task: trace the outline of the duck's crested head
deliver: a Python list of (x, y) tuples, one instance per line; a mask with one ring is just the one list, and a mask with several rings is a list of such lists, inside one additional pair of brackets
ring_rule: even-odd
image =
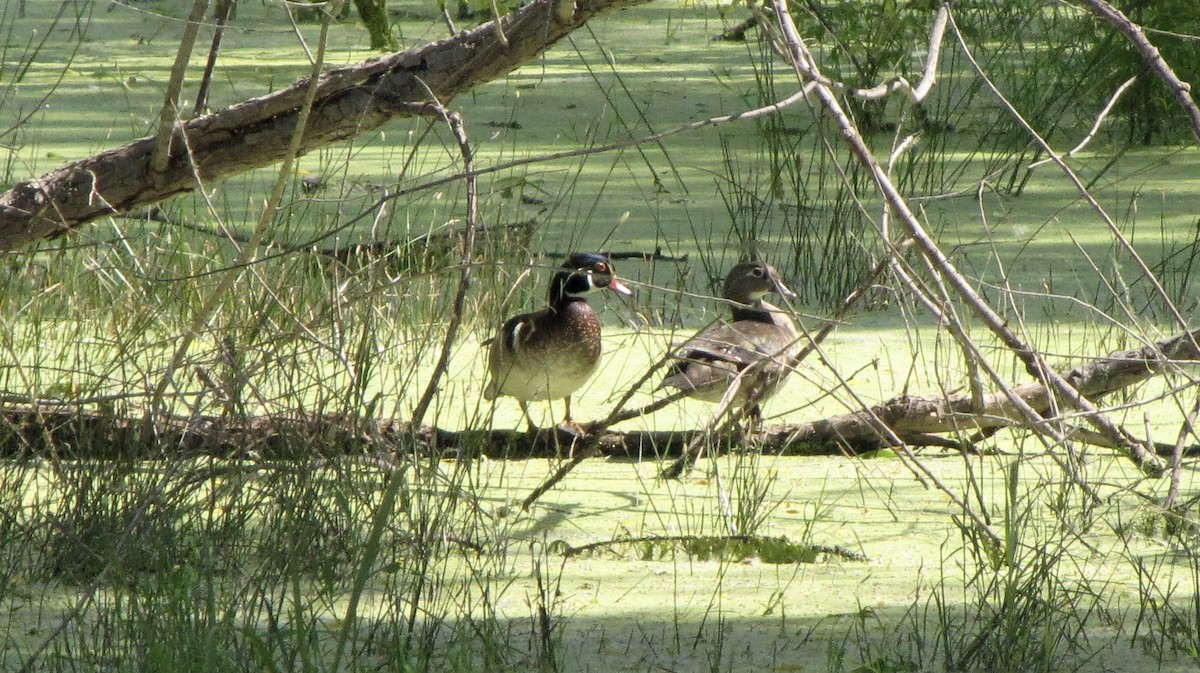
[(789, 300), (795, 299), (796, 295), (784, 284), (775, 268), (765, 262), (757, 261), (745, 261), (737, 264), (728, 273), (724, 285), (723, 296), (727, 299), (744, 304), (752, 304), (761, 301), (765, 294), (774, 292)]
[(632, 295), (632, 291), (621, 282), (615, 274), (615, 270), (610, 259), (597, 253), (573, 253), (568, 256), (551, 282), (550, 291), (551, 304), (568, 299), (581, 299), (594, 290), (610, 290), (626, 296)]

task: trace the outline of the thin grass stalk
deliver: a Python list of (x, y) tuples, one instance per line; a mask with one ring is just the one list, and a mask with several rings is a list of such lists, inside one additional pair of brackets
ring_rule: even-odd
[(300, 110), (287, 153), (280, 165), (276, 181), (259, 217), (249, 244), (244, 245), (236, 263), (222, 272), (221, 278), (195, 315), (190, 326), (180, 337), (178, 345), (152, 394), (150, 407), (151, 415), (156, 416), (163, 412), (163, 401), (167, 388), (174, 383), (174, 373), (180, 367), (192, 344), (217, 311), (221, 302), (241, 277), (243, 269), (253, 260), (274, 219), (291, 175), (293, 163), (299, 152), (309, 116), (319, 88), (319, 76), (323, 68), (330, 27), (340, 5), (340, 0), (334, 0), (326, 8), (321, 27), (318, 49), (314, 60), (303, 106)]
[[(621, 113), (621, 107), (613, 95), (611, 84), (601, 80), (589, 61), (578, 48), (573, 38), (567, 37), (579, 56), (581, 65), (585, 68), (619, 123), (626, 131), (633, 131), (632, 126)], [(608, 69), (608, 74), (620, 88), (626, 99), (636, 112), (638, 121), (649, 130), (653, 126), (646, 117), (641, 95), (635, 96), (626, 83), (624, 78), (612, 59), (604, 59)], [(643, 142), (634, 146), (654, 180), (656, 189), (666, 189), (658, 176), (658, 171), (643, 148)], [(683, 186), (684, 182), (666, 147), (659, 138), (653, 141), (667, 162), (678, 185)], [(599, 48), (603, 50), (604, 46), (595, 34), (590, 24), (585, 24), (584, 28)]]
[(414, 430), (418, 429), (438, 389), (439, 381), (447, 370), (454, 343), (461, 325), (466, 297), (471, 285), (471, 274), (478, 217), (478, 183), (474, 168), (473, 154), (466, 133), (461, 116), (447, 110), (438, 103), (430, 107), (431, 112), (441, 117), (449, 126), (458, 142), (463, 161), (467, 192), (467, 204), (466, 225), (463, 237), (463, 247), (460, 279), (439, 357), (425, 390), (412, 414), (411, 426)]
[[(389, 471), (381, 501), (372, 519), (371, 529), (365, 542), (351, 589), (333, 657), (329, 671), (340, 671), (341, 660), (351, 633), (358, 627), (358, 607), (382, 547), (382, 537), (391, 518), (397, 496), (404, 481), (403, 472), (405, 468)], [(416, 595), (413, 600), (419, 600)]]
[[(47, 41), (54, 35), (67, 10), (72, 3), (62, 2), (57, 13), (49, 25), (41, 27), (41, 37), (37, 45), (31, 50), (27, 47), (25, 53), (14, 60), (7, 52), (7, 45), (1, 54), (5, 63), (19, 62), (21, 65), (5, 88), (7, 98), (24, 78), (30, 68), (38, 62), (37, 57), (46, 46)], [(35, 115), (40, 114), (48, 100), (56, 93), (68, 73), (73, 68), (75, 57), (84, 44), (84, 40), (78, 40), (75, 45), (70, 57), (58, 67), (60, 68), (58, 76), (52, 85), (44, 88), (39, 99), (21, 114), (6, 128), (0, 131), (0, 138), (8, 138), (28, 123)], [(0, 74), (4, 71), (0, 66)], [(15, 21), (12, 26), (16, 27)]]

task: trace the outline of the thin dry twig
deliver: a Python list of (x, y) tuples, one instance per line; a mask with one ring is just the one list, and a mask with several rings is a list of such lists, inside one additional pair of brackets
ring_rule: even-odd
[[(1164, 468), (1161, 461), (1147, 447), (1115, 424), (1048, 365), (1039, 353), (1023, 341), (974, 289), (930, 236), (874, 156), (832, 89), (819, 83), (813, 91), (821, 105), (839, 127), (843, 139), (860, 162), (869, 172), (889, 207), (906, 229), (914, 245), (982, 320), (1023, 363), (1030, 374), (1042, 381), (1067, 403), (1083, 411), (1088, 422), (1117, 442), (1142, 470), (1151, 474), (1161, 474)], [(814, 59), (801, 39), (784, 0), (773, 0), (781, 28), (793, 55), (792, 62), (803, 82), (821, 77)], [(1059, 439), (1063, 436), (1035, 410), (1015, 394), (1010, 399), (1020, 409), (1032, 426)]]
[(472, 261), (474, 254), (476, 228), (478, 220), (478, 188), (472, 153), (461, 116), (447, 110), (439, 104), (431, 104), (428, 111), (439, 116), (447, 123), (458, 142), (463, 161), (466, 178), (467, 204), (466, 225), (462, 241), (463, 250), (459, 283), (439, 357), (425, 390), (414, 410), (411, 422), (413, 428), (419, 427), (438, 389), (441, 377), (445, 374), (462, 319), (467, 296), (471, 283)]
[(193, 115), (198, 116), (204, 113), (206, 107), (213, 74), (223, 38), (226, 24), (236, 5), (237, 0), (218, 0), (216, 11), (214, 30), (209, 52), (203, 73), (199, 84), (193, 109)]
[[(545, 493), (552, 489), (560, 482), (576, 467), (585, 460), (599, 453), (600, 449), (599, 441), (608, 427), (617, 421), (622, 415), (624, 406), (635, 393), (653, 377), (656, 372), (672, 360), (669, 353), (653, 365), (632, 385), (627, 388), (624, 394), (614, 405), (608, 416), (600, 421), (584, 424), (586, 435), (583, 439), (582, 445), (576, 448), (570, 460), (561, 466), (557, 470), (522, 501), (521, 510), (528, 510)], [(680, 399), (684, 395), (679, 395), (674, 399)]]
[[(813, 68), (807, 68), (811, 83), (822, 85), (839, 94), (863, 100), (877, 100), (885, 98), (898, 91), (907, 95), (912, 102), (919, 103), (929, 94), (936, 82), (937, 70), (942, 44), (949, 18), (949, 4), (944, 4), (939, 7), (929, 33), (927, 56), (921, 78), (915, 86), (902, 76), (896, 76), (869, 88), (857, 88), (848, 86), (842, 82), (831, 79), (818, 72), (812, 60)], [(757, 16), (757, 24), (766, 28), (774, 50), (787, 61), (794, 64), (795, 53), (788, 44), (791, 39), (785, 32), (782, 36), (772, 29), (779, 23), (765, 15), (767, 7), (755, 4), (750, 8)], [(773, 8), (778, 13), (778, 7)]]
[[(939, 298), (932, 297), (902, 264), (898, 258), (893, 258), (892, 270), (901, 283), (934, 315), (947, 326), (953, 339), (962, 351), (971, 373), (970, 387), (972, 400), (979, 409), (985, 409), (981, 372), (987, 374), (990, 379), (998, 383), (1008, 399), (1026, 399), (1005, 382), (1003, 377), (988, 361), (969, 335), (950, 299), (949, 292), (936, 270), (930, 266), (926, 258), (922, 256), (928, 272), (941, 294)], [(1052, 450), (1053, 441), (1046, 439), (1052, 433), (1039, 433), (1052, 459), (1093, 502), (1099, 502), (1100, 498), (1093, 487), (1082, 478), (1074, 465), (1064, 460)], [(1068, 437), (1066, 433), (1055, 428), (1055, 437)], [(891, 243), (886, 237), (886, 227), (883, 227), (885, 242)], [(1052, 407), (1054, 403), (1054, 396), (1048, 396)], [(964, 419), (964, 427), (969, 427), (968, 419)]]
[(1195, 423), (1197, 417), (1200, 412), (1200, 396), (1198, 396), (1191, 409), (1181, 426), (1173, 451), (1170, 464), (1171, 470), (1169, 491), (1164, 503), (1164, 508), (1170, 510), (1174, 507), (1179, 495), (1182, 467), (1182, 461), (1186, 439), (1189, 435), (1196, 436)]
[(705, 450), (712, 442), (714, 436), (724, 435), (738, 426), (747, 409), (758, 403), (767, 391), (767, 386), (758, 386), (750, 390), (743, 403), (734, 408), (733, 404), (744, 382), (751, 381), (767, 366), (774, 363), (777, 353), (770, 357), (764, 358), (739, 371), (729, 384), (705, 426), (689, 443), (688, 447), (678, 459), (660, 472), (660, 479), (676, 479), (688, 472), (703, 455)]
[[(1069, 158), (1082, 151), (1094, 138), (1102, 124), (1125, 91), (1136, 82), (1137, 78), (1135, 75), (1127, 80), (1116, 89), (1105, 106), (1098, 115), (1088, 132), (1076, 146), (1064, 154), (1060, 155), (1061, 159)], [(1028, 169), (1034, 169), (1054, 161), (1050, 156), (1029, 165)]]
[(163, 174), (166, 170), (170, 155), (170, 149), (176, 123), (179, 117), (179, 99), (187, 67), (201, 23), (208, 5), (208, 0), (194, 0), (193, 7), (185, 27), (171, 72), (161, 109), (155, 147), (151, 165), (156, 173)]

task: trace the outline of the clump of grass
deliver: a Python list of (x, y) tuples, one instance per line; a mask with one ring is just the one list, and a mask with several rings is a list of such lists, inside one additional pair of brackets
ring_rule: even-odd
[[(1197, 500), (1194, 498), (1168, 510), (1149, 503), (1137, 508), (1132, 517), (1121, 516), (1112, 527), (1123, 543), (1122, 557), (1133, 571), (1136, 579), (1138, 596), (1136, 617), (1130, 638), (1131, 643), (1160, 662), (1169, 656), (1180, 656), (1200, 662), (1200, 521), (1197, 517)], [(1153, 551), (1149, 553), (1135, 546), (1138, 538), (1154, 540)], [(1165, 544), (1166, 554), (1161, 551)]]
[(764, 466), (761, 454), (755, 451), (738, 451), (731, 455), (732, 473), (725, 479), (721, 479), (719, 468), (721, 461), (714, 461), (714, 475), (720, 498), (722, 519), (728, 534), (750, 536), (758, 534), (767, 523), (770, 517), (783, 501), (775, 492), (778, 476), (775, 470)]
[(29, 559), (35, 555), (40, 541), (29, 523), (28, 487), (37, 480), (36, 470), (23, 463), (10, 463), (0, 467), (0, 606), (11, 602), (20, 603), (29, 596), (22, 590), (23, 579), (29, 575)]
[(126, 462), (64, 464), (54, 493), (41, 500), (33, 509), (31, 515), (34, 527), (43, 531), (40, 557), (35, 565), (35, 574), (46, 579), (58, 579), (73, 583), (87, 583), (105, 572), (115, 581), (134, 581), (140, 574), (161, 572), (176, 565), (196, 561), (194, 541), (180, 523), (187, 519), (187, 506), (177, 495), (161, 491), (161, 476)]
[(339, 470), (335, 465), (321, 469), (272, 472), (257, 488), (262, 489), (262, 508), (254, 524), (261, 537), (255, 546), (259, 570), (268, 576), (315, 576), (325, 583), (336, 584), (336, 578), (345, 576), (360, 552), (369, 522), (365, 517), (377, 495), (368, 485)]
[(1139, 554), (1128, 553), (1128, 558), (1136, 573), (1139, 599), (1136, 620), (1131, 640), (1147, 654), (1160, 661), (1169, 655), (1180, 655), (1200, 662), (1200, 563), (1200, 555), (1193, 546), (1184, 550), (1182, 568), (1172, 568), (1173, 564), (1164, 559), (1148, 559)]
[(843, 642), (830, 644), (831, 670), (844, 671), (856, 654), (860, 664), (855, 671), (902, 671), (931, 670), (1022, 672), (1075, 670), (1095, 655), (1094, 628), (1088, 621), (1107, 610), (1103, 590), (1094, 588), (1087, 579), (1074, 578), (1061, 567), (1067, 555), (1065, 548), (1051, 544), (1045, 548), (1025, 547), (1014, 563), (999, 567), (983, 562), (960, 584), (943, 573), (928, 598), (917, 598), (898, 622), (885, 623), (870, 610), (860, 614)]
[(1046, 549), (1032, 548), (997, 574), (986, 568), (968, 580), (967, 613), (959, 616), (943, 596), (937, 597), (941, 640), (945, 644), (944, 661), (955, 670), (1020, 671), (1060, 671), (1072, 668), (1089, 652), (1086, 617), (1101, 597), (1082, 581), (1063, 578), (1058, 567), (1064, 556), (1062, 547)]
[[(1021, 488), (1020, 459), (1001, 467), (1004, 502), (988, 515), (1002, 518), (1004, 536), (998, 543), (964, 520), (959, 522), (963, 555), (953, 562), (944, 558), (941, 572), (927, 597), (915, 599), (898, 623), (883, 624), (873, 617), (857, 621), (845, 643), (830, 652), (840, 671), (848, 656), (848, 645), (856, 645), (865, 671), (945, 670), (1014, 672), (1075, 670), (1099, 651), (1093, 639), (1094, 627), (1088, 620), (1098, 616), (1110, 621), (1106, 587), (1078, 574), (1070, 543), (1079, 535), (1080, 523), (1061, 512), (1064, 502), (1078, 496), (1073, 480), (1062, 474), (1057, 483), (1039, 483), (1028, 489)], [(1052, 526), (1038, 524), (1041, 509), (1057, 514)], [(946, 574), (946, 569), (954, 564), (963, 569), (961, 579)], [(972, 489), (981, 489), (978, 473), (971, 473)]]
[[(527, 648), (513, 647), (513, 628), (495, 611), (513, 571), (505, 527), (490, 519), (474, 497), (476, 475), (468, 461), (445, 465), (436, 459), (396, 469), (333, 460), (298, 471), (285, 464), (175, 462), (161, 470), (139, 470), (117, 462), (64, 465), (63, 482), (42, 495), (27, 517), (15, 517), (10, 531), (0, 526), (4, 539), (45, 548), (35, 570), (41, 578), (92, 586), (71, 618), (76, 624), (50, 639), (44, 661), (74, 666), (87, 662), (122, 661), (134, 666), (190, 671), (324, 670), (339, 658), (349, 670), (478, 670), (479, 666), (510, 668), (535, 660), (555, 671), (559, 588), (544, 562), (535, 614), (545, 617)], [(450, 643), (470, 644), (456, 656)], [(0, 598), (9, 599), (1, 583)]]

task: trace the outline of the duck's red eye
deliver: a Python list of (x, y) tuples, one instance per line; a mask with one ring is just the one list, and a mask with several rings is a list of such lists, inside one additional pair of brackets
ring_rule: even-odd
[(597, 263), (595, 267), (595, 272), (603, 274), (607, 274), (609, 271), (607, 264), (603, 263)]

